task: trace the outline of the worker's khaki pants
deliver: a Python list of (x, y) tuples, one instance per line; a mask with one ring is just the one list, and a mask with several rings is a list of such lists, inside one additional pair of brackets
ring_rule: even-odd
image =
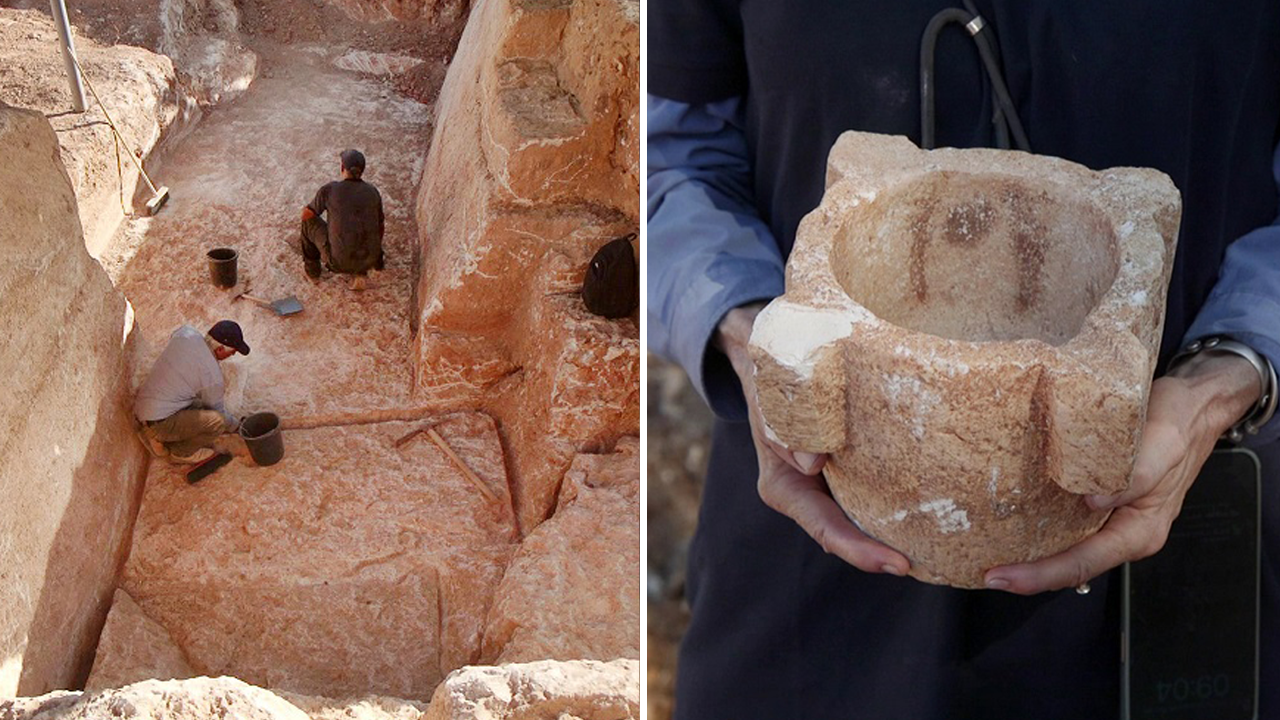
[(232, 428), (222, 414), (214, 410), (204, 409), (185, 409), (159, 422), (144, 426), (144, 431), (163, 443), (171, 454), (181, 457), (189, 456), (201, 448), (213, 448), (215, 439), (223, 433), (230, 432)]

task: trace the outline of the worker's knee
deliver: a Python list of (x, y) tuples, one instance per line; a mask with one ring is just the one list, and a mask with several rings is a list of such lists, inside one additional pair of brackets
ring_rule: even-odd
[(301, 233), (303, 238), (308, 242), (318, 247), (327, 244), (327, 223), (322, 219), (318, 217), (311, 217), (301, 221)]
[(221, 434), (226, 432), (230, 432), (233, 428), (232, 424), (219, 412), (212, 410), (200, 410), (197, 425), (199, 429), (199, 434)]

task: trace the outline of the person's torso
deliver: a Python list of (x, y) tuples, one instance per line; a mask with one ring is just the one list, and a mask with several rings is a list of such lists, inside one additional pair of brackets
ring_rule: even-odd
[[(1004, 76), (1035, 153), (1063, 157), (1097, 169), (1116, 166), (1151, 166), (1168, 174), (1183, 194), (1183, 221), (1169, 300), (1163, 356), (1167, 357), (1207, 297), (1228, 242), (1276, 219), (1277, 194), (1271, 166), (1280, 120), (1280, 2), (1255, 0), (1230, 3), (1073, 0), (977, 0), (977, 7), (997, 34)], [(821, 201), (827, 152), (842, 131), (854, 129), (920, 138), (920, 42), (927, 23), (941, 9), (963, 5), (930, 0), (777, 3), (766, 0), (743, 0), (740, 6), (748, 79), (748, 135), (755, 161), (757, 204), (787, 254), (800, 219)], [(954, 23), (941, 33), (936, 46), (937, 145), (959, 147), (992, 146), (990, 90), (972, 39)]]
[(342, 180), (329, 183), (326, 206), (328, 216), (330, 251), (334, 266), (340, 268), (365, 269), (376, 261), (381, 241), (379, 217), (380, 197), (378, 192), (370, 183), (354, 180)]
[(153, 366), (151, 372), (138, 390), (135, 411), (141, 421), (160, 420), (190, 406), (205, 389), (223, 382), (221, 371), (202, 334), (192, 326), (184, 325), (173, 332), (167, 345)]

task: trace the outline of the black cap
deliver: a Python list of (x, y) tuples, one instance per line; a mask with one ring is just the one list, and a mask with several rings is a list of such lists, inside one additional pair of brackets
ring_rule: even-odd
[(364, 155), (359, 151), (352, 149), (344, 150), (340, 155), (342, 169), (352, 169), (357, 168), (363, 170), (366, 164)]
[(208, 332), (209, 336), (223, 345), (233, 348), (243, 355), (249, 355), (250, 349), (244, 340), (241, 328), (236, 322), (229, 320), (223, 320), (216, 323)]

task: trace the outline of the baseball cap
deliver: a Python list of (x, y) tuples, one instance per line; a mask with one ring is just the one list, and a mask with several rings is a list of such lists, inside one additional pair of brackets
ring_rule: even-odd
[(364, 169), (366, 164), (364, 155), (359, 151), (352, 149), (344, 150), (340, 155), (341, 163), (342, 168), (357, 168)]
[(243, 355), (249, 355), (250, 349), (244, 340), (241, 328), (236, 322), (229, 320), (223, 320), (216, 323), (208, 332), (209, 336), (223, 345), (233, 348)]

